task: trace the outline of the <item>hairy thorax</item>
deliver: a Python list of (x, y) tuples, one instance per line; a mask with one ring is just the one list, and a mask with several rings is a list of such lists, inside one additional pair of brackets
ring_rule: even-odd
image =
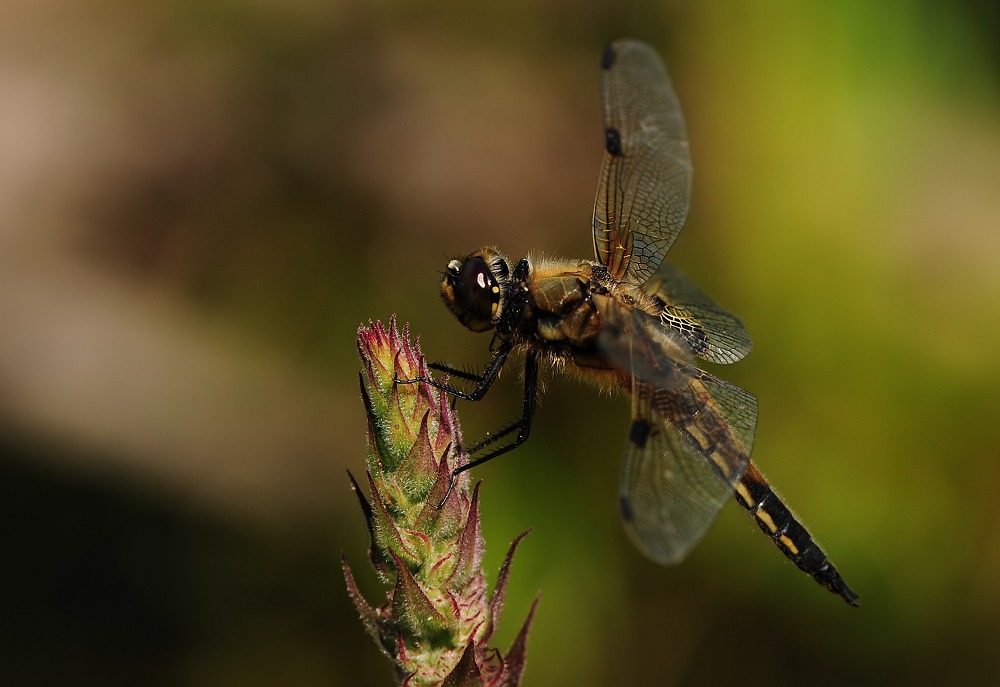
[(608, 348), (607, 342), (621, 340), (624, 331), (636, 318), (657, 317), (658, 308), (653, 300), (636, 287), (617, 283), (609, 279), (604, 268), (594, 262), (540, 261), (533, 265), (527, 284), (528, 297), (522, 322), (513, 334), (518, 343), (542, 353), (553, 364), (573, 363), (566, 368), (579, 367), (583, 376), (603, 386), (620, 384), (627, 379), (627, 362)]

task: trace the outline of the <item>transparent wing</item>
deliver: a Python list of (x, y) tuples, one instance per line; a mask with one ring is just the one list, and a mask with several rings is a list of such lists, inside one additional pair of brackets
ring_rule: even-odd
[(678, 332), (662, 325), (660, 319), (613, 297), (596, 293), (592, 296), (603, 321), (597, 344), (609, 361), (621, 370), (632, 373), (632, 422), (626, 447), (624, 467), (620, 487), (620, 511), (627, 530), (638, 547), (651, 558), (664, 564), (678, 561), (700, 540), (739, 482), (750, 461), (757, 418), (757, 401), (751, 394), (694, 366), (690, 348)]
[(682, 336), (698, 358), (717, 363), (733, 363), (743, 358), (752, 349), (752, 342), (741, 321), (736, 317), (719, 306), (703, 292), (681, 271), (665, 259), (652, 278), (643, 286), (643, 290), (663, 304), (660, 316), (662, 322)]
[(639, 384), (633, 397), (633, 418), (627, 445), (620, 489), (620, 513), (627, 532), (637, 547), (653, 560), (663, 564), (679, 562), (702, 537), (732, 493), (730, 486), (698, 455), (696, 460), (687, 460), (681, 441), (671, 427), (661, 422), (653, 408), (651, 387)]
[(656, 388), (634, 378), (632, 419), (620, 488), (620, 509), (623, 521), (631, 539), (647, 556), (665, 565), (680, 561), (703, 536), (729, 498), (749, 463), (757, 415), (756, 399), (750, 394), (707, 373), (677, 362), (672, 373), (664, 376), (664, 387)]
[(715, 447), (712, 460), (727, 477), (728, 482), (734, 487), (744, 471), (753, 449), (758, 412), (756, 396), (743, 389), (702, 370), (679, 361), (676, 365), (677, 373), (684, 381), (681, 396), (688, 394), (690, 400), (675, 410), (678, 393), (660, 389), (656, 391), (657, 408), (666, 421), (685, 426), (689, 434), (696, 426), (702, 434), (718, 440), (708, 445)]
[(625, 39), (609, 44), (602, 59), (602, 99), (605, 134), (605, 152), (600, 173), (593, 218), (595, 255), (614, 280), (642, 285), (654, 274), (682, 227), (689, 209), (691, 168), (685, 126), (679, 105), (662, 62), (654, 49), (641, 42)]

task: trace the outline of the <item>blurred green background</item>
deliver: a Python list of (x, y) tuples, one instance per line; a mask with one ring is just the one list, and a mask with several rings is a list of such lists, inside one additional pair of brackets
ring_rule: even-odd
[[(1000, 679), (1000, 362), (1000, 10), (995, 2), (732, 2), (430, 3), (339, 1), (5, 3), (0, 30), (0, 566), (0, 679), (9, 685), (390, 685), (389, 665), (364, 633), (346, 596), (339, 558), (343, 550), (373, 602), (384, 592), (365, 566), (366, 535), (344, 471), (363, 472), (365, 443), (354, 336), (359, 322), (396, 315), (412, 326), (430, 359), (484, 363), (488, 339), (464, 332), (439, 303), (436, 282), (446, 258), (492, 243), (517, 258), (529, 251), (590, 259), (590, 217), (601, 152), (597, 60), (607, 40), (633, 34), (662, 51), (687, 119), (695, 172), (692, 211), (671, 257), (709, 293), (743, 318), (756, 344), (749, 359), (717, 373), (757, 394), (761, 408), (754, 457), (862, 598), (853, 610), (800, 574), (733, 504), (686, 562), (669, 570), (646, 561), (630, 546), (617, 520), (615, 498), (629, 408), (563, 379), (551, 378), (528, 446), (480, 470), (488, 568), (494, 573), (511, 538), (532, 527), (517, 557), (498, 645), (507, 647), (537, 590), (543, 596), (529, 644), (526, 685), (679, 684), (996, 684)], [(475, 438), (517, 416), (520, 389), (512, 373), (485, 402), (461, 407), (466, 437)]]

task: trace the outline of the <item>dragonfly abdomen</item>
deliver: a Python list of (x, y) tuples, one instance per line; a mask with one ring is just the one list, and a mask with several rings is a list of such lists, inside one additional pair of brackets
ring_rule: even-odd
[(857, 596), (847, 585), (826, 555), (808, 532), (776, 494), (754, 464), (750, 463), (735, 490), (737, 502), (749, 511), (760, 528), (799, 569), (813, 577), (821, 585), (844, 598), (850, 605), (857, 606)]

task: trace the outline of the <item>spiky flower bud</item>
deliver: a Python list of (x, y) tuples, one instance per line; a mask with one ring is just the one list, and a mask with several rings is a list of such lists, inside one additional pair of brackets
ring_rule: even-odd
[(395, 664), (400, 683), (412, 687), (438, 685), (453, 687), (512, 687), (519, 684), (524, 664), (526, 639), (535, 610), (534, 604), (506, 656), (487, 645), (500, 616), (511, 560), (524, 534), (513, 540), (499, 573), (494, 593), (489, 596), (481, 564), (484, 547), (478, 510), (479, 483), (470, 494), (468, 473), (462, 473), (444, 504), (454, 466), (467, 462), (456, 417), (444, 394), (424, 383), (398, 384), (393, 381), (429, 375), (417, 345), (410, 343), (406, 326), (400, 336), (393, 318), (387, 330), (380, 322), (359, 328), (358, 347), (362, 359), (361, 390), (368, 417), (367, 479), (372, 501), (367, 500), (352, 475), (351, 481), (365, 517), (370, 536), (370, 559), (381, 579), (392, 587), (383, 606), (375, 608), (362, 597), (349, 566), (343, 561), (348, 590), (367, 630)]

